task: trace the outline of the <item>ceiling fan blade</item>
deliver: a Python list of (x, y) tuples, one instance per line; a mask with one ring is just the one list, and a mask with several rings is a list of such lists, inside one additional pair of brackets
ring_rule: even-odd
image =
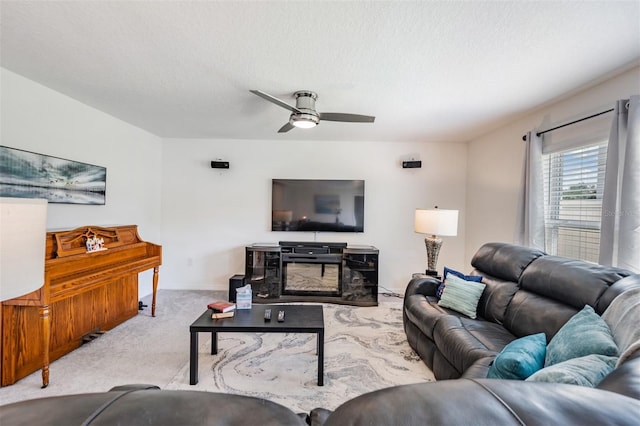
[(354, 122), (371, 123), (375, 121), (375, 117), (371, 116), (355, 114), (341, 113), (319, 113), (320, 120), (330, 121), (347, 122)]
[(301, 113), (301, 111), (295, 107), (290, 105), (283, 101), (273, 96), (261, 91), (257, 90), (250, 90), (250, 92), (254, 94), (263, 98), (264, 99), (284, 108), (297, 113)]
[(295, 126), (294, 127), (291, 123), (287, 122), (286, 124), (279, 129), (278, 133), (282, 133), (287, 132), (293, 129)]

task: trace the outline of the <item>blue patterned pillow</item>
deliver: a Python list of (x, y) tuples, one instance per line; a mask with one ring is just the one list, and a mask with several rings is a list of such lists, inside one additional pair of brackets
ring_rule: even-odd
[(446, 280), (448, 274), (452, 274), (467, 281), (480, 282), (482, 281), (482, 276), (478, 275), (477, 276), (471, 275), (465, 275), (461, 272), (451, 269), (447, 267), (444, 267), (443, 278), (443, 282), (438, 288), (436, 293), (436, 297), (439, 301), (444, 290), (445, 286), (444, 280)]
[(591, 306), (586, 305), (583, 309), (572, 317), (557, 333), (548, 344), (545, 361), (545, 367), (547, 367), (570, 359), (577, 358), (593, 354), (609, 356), (618, 356), (618, 349), (612, 335), (609, 327), (603, 319), (595, 312)]
[(528, 381), (545, 382), (558, 383), (564, 383), (592, 387), (597, 386), (615, 367), (618, 358), (602, 355), (593, 354), (586, 356), (572, 359), (541, 369), (525, 380)]
[(450, 273), (454, 275), (467, 281), (481, 282), (482, 280), (482, 276), (480, 275), (465, 275), (461, 272), (451, 269), (447, 267), (444, 267), (443, 278), (444, 279), (446, 279), (448, 274)]
[(439, 306), (446, 307), (461, 313), (473, 319), (476, 318), (477, 305), (486, 285), (478, 282), (466, 281), (450, 273), (445, 282), (445, 287), (441, 298), (438, 303)]
[(544, 367), (545, 356), (546, 352), (546, 337), (544, 333), (540, 333), (519, 338), (513, 341), (506, 346), (494, 360), (488, 372), (488, 378), (518, 380), (523, 380), (527, 378)]
[(438, 286), (436, 294), (436, 298), (439, 300), (441, 297), (445, 287), (445, 285), (444, 281)]

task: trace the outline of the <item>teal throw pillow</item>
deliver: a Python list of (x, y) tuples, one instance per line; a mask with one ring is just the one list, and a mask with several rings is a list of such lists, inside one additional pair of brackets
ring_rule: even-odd
[(572, 384), (581, 386), (594, 387), (598, 385), (615, 367), (618, 358), (602, 355), (594, 354), (578, 358), (574, 358), (542, 369), (530, 376), (526, 381), (561, 383)]
[(544, 367), (545, 356), (546, 352), (546, 337), (544, 333), (539, 333), (532, 335), (526, 336), (513, 341), (506, 346), (494, 360), (489, 370), (487, 378), (518, 380), (524, 380), (536, 372)]
[(485, 288), (486, 284), (469, 281), (466, 281), (450, 273), (445, 280), (445, 288), (437, 305), (454, 310), (474, 319), (476, 318), (476, 313), (478, 302)]
[(570, 359), (577, 358), (593, 354), (612, 356), (618, 356), (618, 349), (612, 335), (609, 327), (603, 319), (595, 312), (591, 306), (586, 305), (583, 309), (572, 317), (557, 333), (548, 344), (545, 361), (545, 367), (553, 365)]

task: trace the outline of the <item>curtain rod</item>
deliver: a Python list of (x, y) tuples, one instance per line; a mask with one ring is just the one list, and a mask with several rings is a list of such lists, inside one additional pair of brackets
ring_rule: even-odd
[[(606, 110), (586, 117), (575, 120), (574, 121), (557, 126), (540, 132), (536, 132), (536, 136), (540, 136), (546, 133), (565, 127), (599, 116), (613, 111), (615, 110), (612, 108), (607, 110)], [(523, 135), (522, 140), (526, 142), (526, 135)]]

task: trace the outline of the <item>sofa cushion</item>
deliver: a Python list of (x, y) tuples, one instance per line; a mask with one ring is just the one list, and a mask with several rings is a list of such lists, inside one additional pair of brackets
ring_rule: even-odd
[(433, 340), (433, 331), (438, 321), (451, 317), (452, 320), (456, 321), (456, 316), (451, 316), (451, 311), (439, 306), (436, 298), (432, 296), (411, 295), (405, 298), (405, 304), (404, 311), (406, 316), (415, 326), (419, 328), (422, 333)]
[(498, 379), (523, 380), (540, 370), (544, 367), (544, 363), (546, 351), (546, 338), (543, 332), (532, 335), (523, 337), (513, 341), (506, 346), (495, 359), (489, 370), (487, 377)]
[[(486, 286), (480, 299), (477, 308), (477, 314), (487, 320), (502, 324), (504, 321), (507, 308), (512, 299), (518, 290), (517, 282), (507, 281), (491, 276), (484, 274), (482, 281)], [(475, 270), (471, 273), (481, 273)]]
[(578, 260), (554, 256), (544, 256), (533, 261), (522, 274), (519, 284), (521, 289), (555, 300), (579, 310), (586, 305), (593, 306), (598, 314), (602, 314), (606, 306), (602, 306), (599, 302), (603, 295), (613, 283), (631, 274), (631, 272), (617, 268), (607, 267)]
[(220, 425), (243, 425), (249, 423), (278, 426), (285, 425), (306, 425), (306, 422), (290, 409), (271, 401), (254, 397), (233, 394), (180, 390), (129, 389), (125, 391), (116, 391), (59, 396), (28, 400), (0, 406), (0, 417), (2, 425), (125, 425), (129, 426), (142, 425), (210, 425), (214, 423)]
[(479, 300), (485, 287), (482, 283), (464, 280), (450, 273), (445, 280), (445, 288), (438, 303), (440, 306), (449, 308), (466, 315), (471, 318), (476, 318), (476, 311)]
[(583, 309), (571, 318), (558, 332), (551, 340), (548, 345), (545, 361), (545, 367), (553, 365), (570, 359), (577, 358), (593, 354), (597, 354), (609, 356), (618, 356), (618, 348), (614, 341), (609, 327), (601, 317), (597, 315), (591, 306), (586, 305)]
[(486, 274), (508, 281), (518, 282), (522, 273), (529, 264), (536, 259), (545, 254), (543, 251), (537, 249), (504, 243), (493, 242), (484, 244), (474, 255), (471, 262), (472, 266)]
[(533, 334), (544, 332), (549, 341), (567, 321), (579, 311), (572, 307), (555, 300), (524, 290), (519, 290), (513, 297), (506, 311), (503, 325), (513, 334), (518, 337), (522, 337)]
[(374, 425), (534, 425), (636, 425), (640, 401), (619, 395), (605, 393), (596, 389), (559, 384), (483, 379), (476, 380), (462, 379), (390, 387), (362, 395), (346, 402), (337, 408), (328, 418), (325, 426)]
[(595, 311), (603, 311), (621, 294), (631, 290), (640, 288), (640, 274), (634, 274), (626, 277), (614, 283), (607, 289), (598, 302), (598, 309)]
[(573, 384), (581, 386), (596, 387), (614, 368), (618, 358), (616, 357), (593, 354), (582, 357), (570, 359), (544, 368), (535, 373), (525, 380), (530, 381)]
[(451, 319), (455, 318), (449, 315), (448, 320), (440, 320), (433, 331), (434, 340), (438, 349), (446, 360), (458, 371), (459, 375), (464, 372), (479, 359), (487, 357), (494, 357), (509, 343), (515, 340), (515, 336), (511, 334), (501, 325), (479, 319), (474, 320), (463, 316), (456, 318), (457, 324)]

